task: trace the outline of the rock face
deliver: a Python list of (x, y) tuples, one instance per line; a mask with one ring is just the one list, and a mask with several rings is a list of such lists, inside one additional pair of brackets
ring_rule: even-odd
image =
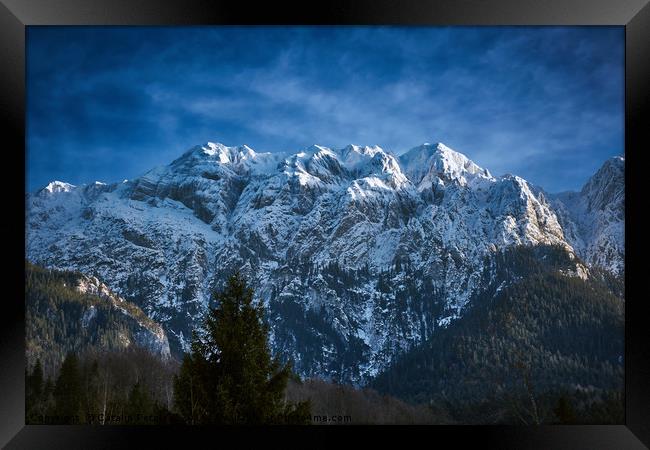
[(192, 148), (168, 166), (156, 168), (137, 179), (108, 185), (100, 184), (42, 190), (27, 197), (27, 255), (31, 261), (50, 267), (78, 270), (98, 277), (124, 298), (134, 302), (168, 331), (173, 353), (187, 347), (192, 329), (210, 304), (210, 293), (237, 269), (247, 276), (268, 312), (273, 349), (292, 359), (300, 373), (362, 384), (401, 353), (460, 315), (468, 300), (485, 286), (490, 255), (512, 245), (558, 245), (572, 253), (577, 240), (568, 239), (555, 211), (560, 200), (552, 204), (519, 176), (495, 177), (465, 157), (442, 144), (423, 144), (398, 157), (378, 147), (349, 146), (336, 150), (316, 145), (294, 154), (258, 153), (246, 146), (232, 147), (212, 143)]
[[(147, 349), (150, 352), (164, 359), (171, 356), (169, 342), (163, 327), (149, 318), (140, 308), (128, 302), (114, 293), (103, 283), (93, 276), (80, 275), (73, 289), (83, 294), (96, 297), (104, 301), (107, 308), (122, 314), (128, 323), (129, 333), (125, 334), (122, 342), (125, 348), (134, 345)], [(92, 305), (83, 315), (83, 326), (87, 327), (96, 316), (96, 308)]]
[(619, 156), (610, 159), (589, 179), (580, 192), (566, 192), (551, 197), (560, 222), (565, 232), (567, 240), (573, 247), (578, 255), (590, 265), (600, 267), (620, 276), (624, 271), (624, 226), (625, 212), (624, 157)]
[(59, 367), (67, 352), (72, 351), (79, 353), (87, 350), (110, 351), (120, 350), (135, 346), (146, 349), (153, 354), (165, 359), (171, 357), (170, 348), (167, 336), (162, 326), (149, 318), (140, 308), (118, 296), (96, 278), (76, 272), (49, 270), (29, 264), (26, 268), (26, 337), (28, 362), (33, 365), (38, 358), (49, 371)]

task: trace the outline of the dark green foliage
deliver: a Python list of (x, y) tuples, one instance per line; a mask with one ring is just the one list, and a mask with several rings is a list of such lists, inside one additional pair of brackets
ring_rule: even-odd
[(26, 399), (26, 422), (36, 421), (45, 414), (45, 404), (44, 400), (45, 396), (45, 390), (49, 388), (44, 381), (42, 367), (39, 359), (37, 360), (31, 372), (26, 375), (25, 391)]
[(82, 383), (84, 394), (84, 399), (83, 406), (86, 413), (91, 413), (98, 411), (101, 407), (102, 389), (102, 378), (100, 372), (98, 361), (95, 358), (86, 360), (83, 365), (84, 367), (82, 378)]
[(68, 352), (80, 353), (92, 349), (101, 349), (107, 351), (122, 350), (127, 346), (124, 342), (134, 342), (136, 333), (142, 330), (140, 324), (147, 326), (156, 326), (138, 307), (127, 302), (122, 302), (121, 307), (127, 311), (128, 315), (118, 308), (114, 308), (109, 300), (93, 295), (83, 294), (75, 288), (82, 274), (74, 272), (47, 270), (26, 262), (25, 277), (25, 305), (26, 349), (28, 364), (32, 366), (37, 359), (41, 362), (43, 371), (46, 376), (52, 376)]
[(560, 424), (572, 424), (576, 422), (576, 415), (570, 399), (565, 395), (561, 395), (558, 400), (557, 406), (553, 410)]
[[(479, 296), (473, 299), (462, 317), (446, 328), (438, 329), (429, 340), (401, 357), (372, 383), (375, 388), (416, 403), (429, 402), (447, 406), (456, 420), (474, 423), (533, 423), (558, 421), (552, 409), (557, 408), (559, 395), (566, 395), (575, 410), (576, 422), (582, 423), (593, 419), (598, 403), (623, 390), (623, 375), (624, 303), (598, 278), (583, 279), (565, 274), (576, 264), (561, 247), (514, 247), (496, 256), (489, 269), (496, 275), (494, 284)], [(619, 416), (600, 414), (601, 421), (616, 423)], [(561, 411), (565, 420), (569, 413), (568, 404), (563, 404)]]
[(291, 373), (290, 364), (282, 365), (278, 359), (272, 357), (268, 343), (268, 325), (264, 323), (262, 305), (253, 305), (253, 293), (239, 274), (235, 274), (228, 281), (224, 290), (216, 295), (216, 307), (210, 309), (203, 325), (194, 336), (190, 354), (185, 355), (178, 375), (174, 380), (174, 402), (180, 414), (188, 424), (268, 424), (307, 421), (308, 409), (305, 405), (288, 404), (284, 398), (287, 381)]
[[(325, 373), (338, 382), (357, 380), (362, 376), (358, 362), (366, 358), (371, 349), (365, 342), (357, 337), (354, 329), (361, 324), (351, 323), (344, 329), (334, 320), (343, 310), (354, 309), (367, 300), (367, 291), (358, 287), (368, 284), (374, 285), (376, 298), (374, 313), (387, 323), (396, 339), (387, 343), (382, 352), (389, 354), (402, 350), (396, 345), (414, 323), (418, 325), (423, 336), (427, 336), (435, 327), (436, 319), (445, 313), (445, 294), (442, 289), (436, 287), (424, 269), (412, 269), (409, 260), (405, 258), (395, 258), (394, 266), (378, 272), (371, 272), (368, 266), (353, 269), (342, 267), (333, 261), (323, 266), (315, 265), (308, 261), (299, 261), (286, 267), (286, 278), (280, 278), (277, 285), (270, 289), (268, 315), (274, 326), (274, 347), (280, 356), (301, 355), (295, 367), (301, 373), (315, 377)], [(306, 299), (303, 292), (294, 285), (297, 276), (304, 283), (314, 286), (314, 296)], [(332, 305), (330, 297), (332, 290), (337, 297), (337, 310), (323, 307), (322, 302)], [(323, 358), (323, 350), (327, 348), (328, 358)], [(399, 268), (408, 272), (398, 272)]]
[[(401, 357), (364, 390), (317, 381), (291, 382), (291, 367), (270, 354), (262, 306), (253, 304), (251, 291), (237, 274), (227, 281), (224, 291), (215, 296), (214, 305), (180, 365), (162, 361), (143, 350), (118, 351), (117, 331), (128, 332), (128, 325), (106, 310), (87, 328), (80, 326), (82, 314), (91, 305), (101, 308), (96, 299), (71, 289), (79, 274), (49, 271), (27, 266), (28, 366), (26, 373), (26, 423), (91, 423), (95, 424), (212, 423), (310, 423), (311, 415), (350, 415), (354, 423), (623, 423), (623, 280), (593, 269), (588, 280), (566, 275), (576, 264), (561, 247), (515, 247), (488, 260), (483, 280), (493, 280), (486, 290), (472, 299), (462, 318), (443, 329), (434, 322), (444, 314), (444, 293), (431, 289), (431, 280), (423, 273), (415, 273), (395, 285), (393, 268), (381, 273), (378, 283), (381, 291), (378, 306), (391, 312), (410, 311), (422, 320), (422, 330), (435, 330), (425, 342)], [(338, 354), (335, 363), (346, 367), (315, 367), (345, 378), (355, 370), (354, 363), (367, 350), (364, 343), (336, 331), (324, 308), (305, 308), (306, 301), (275, 285), (270, 291), (270, 304), (276, 342), (319, 349), (327, 342)], [(356, 294), (348, 286), (372, 278), (368, 268), (348, 272), (333, 264), (316, 269), (303, 261), (302, 278), (323, 276), (338, 295), (355, 302)], [(395, 271), (408, 265), (408, 260), (395, 259)], [(111, 352), (98, 352), (99, 345), (81, 345), (85, 342), (100, 343)], [(79, 357), (70, 353), (61, 366), (64, 353), (77, 349)]]
[(616, 275), (597, 267), (595, 267), (590, 269), (591, 274), (593, 279), (596, 280), (616, 296), (623, 299), (625, 295), (625, 282), (624, 284), (625, 277), (624, 272)]
[(41, 363), (38, 359), (31, 373), (27, 379), (26, 388), (29, 393), (37, 397), (41, 395), (44, 387), (43, 373)]
[(38, 370), (37, 366), (27, 375), (26, 424), (94, 424), (105, 425), (128, 424), (164, 424), (181, 423), (181, 419), (170, 410), (172, 401), (172, 378), (178, 366), (174, 361), (162, 361), (144, 350), (135, 348), (130, 350), (110, 353), (90, 351), (79, 356), (70, 353), (57, 371), (54, 383), (50, 378), (44, 384), (39, 396), (36, 393)]
[(584, 412), (582, 423), (595, 424), (621, 424), (625, 422), (624, 395), (622, 390), (607, 391), (595, 399), (587, 397), (586, 402), (583, 395), (579, 400), (583, 402), (581, 406)]
[(79, 423), (82, 410), (82, 391), (81, 376), (78, 359), (76, 355), (72, 353), (68, 353), (61, 367), (54, 389), (54, 399), (56, 406), (55, 414), (62, 418), (61, 423), (68, 424), (72, 424)]
[(126, 408), (127, 414), (133, 417), (152, 415), (154, 405), (149, 393), (147, 391), (146, 387), (144, 386), (138, 381), (133, 386), (129, 394)]

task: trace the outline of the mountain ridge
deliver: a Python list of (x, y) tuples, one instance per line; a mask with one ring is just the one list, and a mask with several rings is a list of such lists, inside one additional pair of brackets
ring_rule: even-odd
[[(135, 302), (169, 331), (171, 344), (178, 352), (186, 346), (192, 327), (210, 305), (210, 292), (222, 284), (226, 275), (238, 269), (248, 276), (260, 300), (268, 307), (274, 348), (295, 361), (298, 372), (360, 383), (390, 363), (394, 355), (425, 339), (435, 328), (459, 317), (470, 298), (482, 289), (487, 261), (499, 250), (514, 245), (558, 245), (582, 259), (577, 232), (567, 238), (564, 231), (572, 217), (556, 213), (559, 199), (541, 194), (524, 179), (510, 174), (496, 178), (461, 154), (441, 144), (417, 146), (399, 157), (378, 147), (348, 146), (338, 150), (316, 145), (295, 153), (257, 153), (248, 146), (229, 147), (214, 142), (193, 147), (168, 165), (151, 170), (140, 177), (120, 183), (81, 186), (48, 196), (28, 195), (27, 236), (26, 249), (29, 258), (48, 267), (79, 270), (97, 276), (123, 296)], [(343, 367), (342, 361), (354, 361), (353, 367)]]
[(77, 272), (49, 270), (27, 263), (26, 268), (26, 354), (29, 365), (33, 365), (38, 358), (49, 373), (59, 366), (69, 351), (81, 352), (93, 349), (103, 351), (117, 351), (135, 347), (143, 348), (162, 359), (168, 359), (171, 355), (167, 336), (162, 326), (152, 320), (138, 307), (118, 296), (96, 277), (88, 276)]

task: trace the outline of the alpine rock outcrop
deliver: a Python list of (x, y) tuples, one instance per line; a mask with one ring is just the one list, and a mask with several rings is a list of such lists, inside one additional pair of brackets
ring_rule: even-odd
[(580, 192), (565, 192), (552, 196), (552, 202), (567, 239), (578, 255), (590, 265), (598, 266), (618, 275), (622, 275), (624, 271), (624, 236), (625, 214), (624, 157), (618, 156), (609, 159), (588, 181)]
[(99, 350), (121, 351), (132, 347), (139, 347), (164, 360), (170, 358), (170, 345), (166, 334), (162, 326), (149, 318), (140, 308), (117, 295), (107, 286), (96, 278), (76, 272), (45, 269), (28, 263), (25, 272), (26, 280), (25, 303), (26, 331), (26, 354), (29, 365), (33, 365), (38, 358), (50, 374), (59, 367), (68, 352), (80, 352)]
[[(77, 187), (56, 181), (27, 198), (27, 255), (32, 262), (53, 268), (74, 269), (102, 280), (116, 293), (140, 306), (151, 318), (165, 326), (174, 353), (186, 348), (193, 328), (212, 302), (211, 292), (219, 288), (230, 273), (239, 269), (251, 281), (259, 300), (266, 305), (273, 349), (294, 361), (297, 372), (361, 384), (387, 366), (393, 358), (460, 316), (467, 303), (489, 282), (492, 255), (513, 245), (556, 245), (592, 264), (602, 265), (614, 271), (622, 270), (623, 245), (618, 226), (623, 213), (609, 198), (623, 199), (616, 185), (623, 173), (606, 165), (579, 194), (546, 195), (516, 175), (497, 177), (443, 144), (423, 144), (398, 157), (382, 148), (350, 145), (340, 150), (315, 145), (296, 153), (258, 153), (246, 146), (230, 147), (212, 142), (192, 148), (168, 165), (151, 170), (137, 179), (111, 184), (96, 183)], [(586, 276), (588, 269), (576, 258), (576, 274)]]

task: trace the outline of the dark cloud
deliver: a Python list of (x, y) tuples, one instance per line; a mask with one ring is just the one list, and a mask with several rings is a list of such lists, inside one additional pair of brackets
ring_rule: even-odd
[(578, 189), (606, 158), (623, 152), (623, 29), (619, 27), (193, 27), (182, 28), (36, 27), (28, 30), (28, 186), (31, 191), (55, 178), (79, 184), (96, 180), (111, 181), (134, 177), (153, 166), (169, 162), (190, 146), (210, 140), (232, 145), (245, 143), (261, 151), (294, 150), (316, 143), (339, 148), (349, 143), (380, 145), (398, 153), (423, 142), (442, 141), (496, 173), (516, 173), (552, 191)]

